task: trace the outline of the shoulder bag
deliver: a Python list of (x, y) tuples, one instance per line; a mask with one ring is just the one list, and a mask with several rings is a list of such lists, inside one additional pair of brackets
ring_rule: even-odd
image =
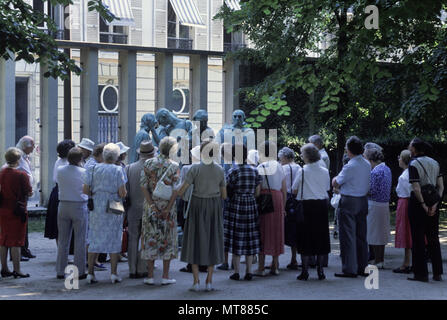
[(121, 201), (108, 200), (106, 212), (119, 215), (123, 214), (125, 211), (123, 204)]
[[(432, 207), (435, 204), (441, 201), (441, 197), (440, 197), (436, 187), (434, 184), (429, 183), (423, 186), (421, 186), (421, 191), (423, 198), (423, 200), (428, 207)], [(431, 182), (428, 174), (426, 170), (422, 164), (417, 158), (416, 161), (420, 164), (424, 171), (425, 175), (426, 175), (429, 182)]]
[(301, 200), (298, 200), (294, 197), (293, 196), (287, 199), (286, 206), (287, 217), (286, 218), (288, 222), (302, 223), (304, 221), (303, 206), (303, 198), (304, 176), (304, 168), (300, 171), (302, 171), (301, 193)]
[(170, 199), (172, 195), (173, 189), (172, 185), (166, 185), (163, 181), (166, 175), (170, 168), (171, 168), (172, 164), (169, 165), (169, 166), (157, 183), (154, 191), (153, 192), (153, 196), (165, 200), (170, 200)]
[[(94, 205), (93, 198), (89, 195), (88, 199), (87, 206), (90, 212), (94, 210)], [(94, 173), (96, 165), (96, 163), (93, 168), (92, 176), (91, 191), (91, 195), (93, 195), (92, 189), (93, 190)]]
[[(269, 187), (268, 175), (265, 175), (266, 180), (267, 182), (269, 193), (262, 194), (259, 196), (257, 200), (258, 204), (258, 209), (259, 215), (270, 213), (274, 212), (273, 198), (272, 197), (270, 186)], [(265, 172), (265, 167), (263, 164), (262, 166), (264, 169), (264, 174)]]

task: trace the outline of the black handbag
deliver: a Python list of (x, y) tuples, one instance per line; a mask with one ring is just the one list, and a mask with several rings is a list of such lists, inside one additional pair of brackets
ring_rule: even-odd
[[(421, 187), (421, 191), (423, 199), (423, 200), (428, 207), (432, 207), (435, 204), (441, 201), (441, 198), (435, 185), (430, 183), (429, 184), (422, 186)], [(430, 180), (427, 172), (421, 162), (417, 159), (416, 159), (423, 169), (426, 176), (427, 176), (428, 180)]]
[[(304, 221), (303, 206), (303, 202), (302, 200), (298, 200), (292, 195), (294, 194), (290, 195), (290, 197), (288, 193), (288, 198), (286, 202), (286, 207), (285, 209), (287, 213), (286, 220), (287, 224), (289, 222), (301, 223)], [(301, 195), (301, 199), (303, 199), (304, 174), (304, 169), (302, 169)]]
[[(267, 182), (269, 193), (263, 194), (260, 195), (257, 200), (258, 205), (258, 209), (259, 215), (265, 214), (269, 213), (274, 212), (273, 198), (272, 197), (270, 186), (269, 187), (268, 175), (265, 175), (266, 180)], [(264, 171), (265, 171), (265, 167), (263, 164), (262, 167), (264, 167)]]
[[(94, 203), (93, 198), (90, 197), (92, 196), (89, 196), (87, 204), (87, 206), (89, 210), (89, 211), (93, 211), (94, 209)], [(92, 176), (91, 191), (90, 193), (93, 194), (92, 192), (93, 188), (94, 175), (94, 171), (96, 166), (96, 164), (93, 168)]]

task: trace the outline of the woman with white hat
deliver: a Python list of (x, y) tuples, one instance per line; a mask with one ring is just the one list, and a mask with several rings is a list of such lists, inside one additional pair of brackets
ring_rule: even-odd
[(93, 151), (95, 144), (93, 141), (87, 138), (82, 138), (81, 142), (76, 146), (82, 149), (81, 150), (83, 154), (82, 165), (83, 165), (83, 167), (90, 157)]

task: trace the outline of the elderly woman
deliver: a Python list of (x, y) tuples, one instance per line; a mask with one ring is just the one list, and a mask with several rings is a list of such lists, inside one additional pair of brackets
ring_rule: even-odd
[(383, 161), (384, 157), (382, 151), (376, 148), (371, 148), (364, 151), (364, 156), (371, 164), (371, 169), (370, 192), (368, 202), (367, 229), (367, 241), (370, 247), (370, 250), (374, 252), (375, 259), (374, 264), (379, 268), (384, 269), (384, 255), (385, 245), (389, 242), (390, 228), (390, 217), (389, 204), (392, 180), (391, 171)]
[(285, 206), (287, 195), (286, 179), (283, 168), (276, 159), (276, 146), (271, 141), (265, 141), (264, 145), (259, 151), (260, 164), (257, 171), (263, 176), (263, 180), (261, 188), (261, 194), (265, 194), (269, 193), (272, 195), (273, 207), (273, 212), (268, 212), (260, 213), (259, 221), (261, 241), (261, 250), (259, 256), (258, 269), (255, 273), (256, 276), (266, 276), (265, 267), (265, 255), (271, 255), (273, 258), (270, 274), (275, 275), (279, 275), (278, 266), (279, 268), (279, 255), (284, 253), (284, 228)]
[[(29, 277), (29, 274), (23, 274), (20, 269), (21, 247), (25, 244), (25, 239), (27, 220), (27, 214), (26, 209), (27, 197), (32, 195), (32, 189), (27, 174), (17, 169), (23, 152), (16, 148), (9, 148), (5, 154), (5, 159), (8, 165), (0, 171), (0, 195), (2, 199), (0, 206), (0, 240), (1, 274), (2, 277), (8, 277), (13, 276), (22, 278)], [(11, 254), (13, 262), (13, 272), (9, 271), (7, 263), (7, 256), (8, 248), (11, 248)], [(25, 216), (21, 217), (15, 215), (14, 212), (20, 200)]]
[[(254, 255), (259, 252), (260, 245), (260, 241), (258, 221), (258, 211), (255, 197), (259, 196), (262, 179), (257, 170), (257, 169), (247, 163), (247, 150), (245, 145), (233, 145), (233, 156), (236, 165), (229, 170), (227, 177), (228, 186), (232, 186), (233, 194), (225, 208), (224, 221), (224, 239), (225, 251), (233, 254), (233, 263), (235, 272), (229, 278), (233, 280), (240, 280), (239, 270), (241, 254), (246, 256), (246, 265), (245, 280), (252, 280), (252, 275), (251, 268)], [(242, 150), (242, 157), (238, 157), (237, 147)]]
[[(147, 160), (144, 164), (144, 170), (141, 175), (140, 183), (145, 198), (144, 205), (144, 210), (142, 220), (142, 259), (148, 260), (148, 278), (144, 278), (144, 283), (150, 285), (154, 285), (154, 261), (157, 259), (163, 259), (163, 273), (161, 282), (162, 286), (176, 283), (176, 279), (169, 279), (169, 273), (170, 261), (177, 257), (178, 250), (177, 227), (177, 215), (175, 206), (174, 206), (177, 195), (174, 187), (179, 177), (179, 164), (169, 159), (176, 154), (178, 145), (176, 139), (172, 137), (165, 137), (160, 141), (159, 148), (160, 154), (156, 157)], [(162, 182), (171, 188), (172, 192), (170, 199), (166, 200), (158, 197), (153, 194), (158, 182)]]
[(53, 173), (53, 182), (56, 184), (51, 193), (48, 203), (48, 207), (45, 222), (45, 228), (44, 237), (50, 239), (56, 239), (56, 243), (58, 237), (57, 218), (59, 198), (58, 197), (58, 185), (56, 181), (56, 176), (58, 168), (69, 164), (67, 158), (69, 150), (75, 147), (75, 142), (71, 140), (67, 139), (60, 142), (57, 147), (58, 159), (54, 164)]
[(222, 215), (222, 199), (226, 199), (226, 187), (224, 171), (220, 166), (215, 163), (219, 152), (219, 145), (214, 142), (206, 141), (201, 144), (201, 162), (197, 164), (193, 164), (187, 173), (185, 181), (178, 191), (181, 196), (191, 184), (194, 186), (189, 211), (184, 228), (184, 235), (181, 256), (182, 261), (192, 264), (193, 275), (194, 281), (190, 291), (199, 291), (199, 265), (208, 265), (208, 272), (205, 290), (212, 291), (212, 277), (215, 264), (224, 262), (224, 237)]
[(94, 273), (94, 265), (99, 253), (109, 253), (111, 258), (111, 283), (122, 282), (121, 278), (117, 274), (117, 265), (122, 244), (122, 235), (123, 215), (109, 212), (108, 205), (110, 201), (119, 201), (126, 196), (126, 190), (122, 168), (115, 165), (120, 153), (120, 148), (111, 142), (104, 147), (103, 152), (104, 162), (98, 164), (91, 170), (86, 171), (84, 182), (84, 193), (92, 197), (94, 205), (94, 210), (90, 212), (88, 236), (89, 243), (88, 254), (88, 283), (97, 283)]
[(321, 157), (319, 151), (314, 144), (308, 143), (301, 148), (301, 155), (305, 164), (298, 174), (293, 184), (293, 193), (297, 195), (297, 200), (303, 201), (303, 214), (304, 220), (300, 230), (298, 245), (298, 251), (301, 255), (302, 265), (302, 273), (296, 278), (299, 280), (307, 280), (309, 276), (308, 270), (311, 256), (317, 256), (317, 271), (319, 280), (325, 280), (323, 268), (325, 257), (330, 251), (329, 225), (328, 216), (328, 192), (330, 188), (330, 179), (328, 170), (319, 163)]
[[(278, 154), (278, 158), (282, 166), (286, 180), (287, 194), (287, 199), (293, 198), (292, 189), (293, 182), (297, 176), (298, 171), (302, 168), (294, 162), (295, 154), (293, 150), (287, 147), (285, 147), (280, 150)], [(298, 264), (296, 259), (297, 247), (296, 238), (297, 240), (297, 228), (295, 219), (290, 219), (286, 212), (285, 225), (285, 244), (291, 247), (291, 261), (287, 268), (293, 270), (298, 270)]]
[(399, 167), (403, 169), (403, 173), (399, 176), (396, 191), (398, 199), (396, 214), (395, 248), (405, 248), (405, 253), (404, 262), (400, 267), (393, 270), (394, 273), (403, 273), (410, 274), (410, 263), (412, 242), (411, 239), (411, 231), (408, 216), (408, 205), (411, 192), (411, 185), (409, 182), (408, 166), (411, 159), (411, 154), (409, 150), (403, 150), (398, 157)]

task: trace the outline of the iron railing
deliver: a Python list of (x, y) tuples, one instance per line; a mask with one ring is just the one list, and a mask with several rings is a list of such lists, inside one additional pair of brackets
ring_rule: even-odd
[(236, 51), (243, 48), (246, 48), (247, 46), (246, 44), (238, 43), (224, 43), (224, 52), (231, 52)]
[(176, 38), (168, 37), (168, 48), (193, 50), (192, 49), (193, 47), (193, 41), (192, 39), (184, 38)]
[(118, 112), (109, 113), (100, 111), (98, 114), (98, 143), (104, 143), (117, 142), (119, 133), (118, 132), (119, 127), (118, 118)]

